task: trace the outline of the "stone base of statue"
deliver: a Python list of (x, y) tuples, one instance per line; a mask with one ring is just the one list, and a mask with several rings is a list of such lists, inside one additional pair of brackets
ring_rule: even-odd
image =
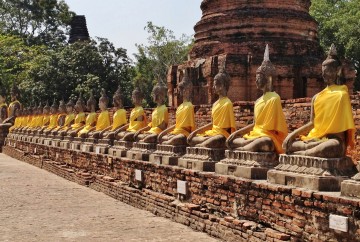
[(278, 163), (278, 155), (273, 152), (253, 152), (233, 150), (226, 150), (225, 153), (226, 158), (215, 164), (215, 172), (219, 174), (226, 175), (233, 175), (239, 177), (250, 179), (267, 179), (267, 173), (269, 169), (273, 169)]
[(156, 143), (150, 143), (136, 142), (134, 143), (133, 144), (133, 148), (128, 151), (127, 152), (126, 157), (129, 159), (138, 160), (149, 161), (149, 155), (156, 151)]
[(97, 144), (94, 145), (94, 152), (97, 154), (108, 154), (109, 149), (112, 145), (113, 144), (113, 140), (109, 139), (99, 139), (97, 143)]
[(156, 151), (152, 154), (150, 155), (149, 160), (150, 162), (162, 165), (168, 165), (177, 166), (178, 164), (178, 159), (183, 156), (186, 152), (186, 146), (181, 146), (163, 145), (158, 144), (157, 147)]
[(294, 186), (319, 191), (340, 191), (341, 183), (344, 180), (354, 175), (357, 171), (352, 161), (349, 157), (337, 158), (332, 159), (294, 155), (280, 155), (279, 160), (279, 165), (273, 170), (269, 170), (268, 175), (268, 182), (284, 185)]
[(60, 147), (64, 149), (71, 149), (71, 145), (73, 140), (74, 140), (74, 137), (65, 136), (63, 140), (60, 143)]
[(74, 139), (71, 143), (70, 145), (70, 149), (77, 151), (81, 151), (82, 144), (84, 143), (85, 139), (78, 137), (74, 137)]
[(341, 184), (341, 195), (344, 196), (360, 198), (360, 173), (358, 173), (350, 179), (348, 180), (344, 180)]
[(46, 146), (51, 146), (52, 145), (52, 141), (53, 139), (49, 137), (44, 137), (43, 140), (43, 144)]
[(31, 140), (31, 143), (38, 144), (40, 139), (41, 138), (37, 136), (33, 136)]
[(221, 160), (224, 159), (225, 155), (225, 149), (215, 149), (199, 147), (187, 147), (186, 150), (186, 154), (178, 160), (178, 166), (189, 169), (192, 169), (201, 171), (214, 172), (215, 170), (215, 164)]
[(54, 147), (60, 147), (60, 145), (62, 141), (64, 138), (65, 137), (61, 136), (55, 135), (57, 136), (53, 136), (52, 145)]
[(84, 143), (81, 144), (81, 151), (84, 152), (94, 152), (94, 145), (97, 143), (93, 141), (95, 140), (93, 139), (88, 139), (90, 138), (86, 139)]
[(133, 142), (123, 141), (114, 141), (113, 146), (109, 148), (108, 153), (109, 155), (117, 157), (126, 157), (127, 155), (127, 151), (133, 148)]

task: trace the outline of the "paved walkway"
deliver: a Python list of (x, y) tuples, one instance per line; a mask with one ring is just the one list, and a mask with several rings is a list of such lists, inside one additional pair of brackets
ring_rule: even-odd
[(196, 232), (187, 227), (163, 218), (159, 218), (146, 211), (140, 210), (85, 187), (70, 182), (50, 173), (4, 155), (0, 153), (0, 241), (132, 241), (194, 241), (199, 242), (203, 241), (210, 242), (216, 240), (203, 233)]

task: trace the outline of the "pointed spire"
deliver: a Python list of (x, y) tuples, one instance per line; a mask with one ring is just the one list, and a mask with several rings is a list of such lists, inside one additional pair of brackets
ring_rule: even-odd
[(267, 43), (266, 46), (264, 54), (264, 61), (270, 61), (269, 52), (269, 47)]

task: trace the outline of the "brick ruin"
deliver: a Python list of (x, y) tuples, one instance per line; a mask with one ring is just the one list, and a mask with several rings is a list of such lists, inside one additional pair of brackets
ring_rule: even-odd
[[(284, 99), (311, 97), (323, 88), (321, 73), (321, 64), (325, 57), (324, 53), (320, 46), (318, 38), (318, 24), (309, 14), (311, 0), (270, 0), (262, 1), (252, 0), (248, 1), (230, 0), (204, 0), (201, 5), (203, 14), (201, 19), (195, 26), (195, 43), (189, 54), (189, 60), (183, 64), (172, 66), (169, 70), (167, 80), (168, 84), (169, 106), (178, 106), (182, 100), (178, 97), (176, 88), (182, 77), (182, 71), (186, 68), (190, 69), (191, 77), (194, 83), (194, 104), (211, 104), (216, 98), (212, 91), (213, 79), (222, 63), (226, 62), (226, 69), (232, 79), (231, 87), (228, 96), (233, 101), (256, 100), (260, 95), (255, 84), (255, 74), (263, 59), (263, 55), (266, 44), (270, 46), (270, 57), (277, 70), (277, 77), (274, 81), (274, 90)], [(344, 73), (351, 94), (355, 76), (355, 72), (348, 61), (345, 61)]]

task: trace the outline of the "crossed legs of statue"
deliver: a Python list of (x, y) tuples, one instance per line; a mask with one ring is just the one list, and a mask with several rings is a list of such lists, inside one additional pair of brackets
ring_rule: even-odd
[(217, 135), (215, 136), (199, 136), (193, 137), (193, 138), (190, 143), (191, 146), (201, 147), (210, 148), (225, 148), (225, 143), (226, 139), (225, 136), (221, 135)]
[(273, 152), (275, 151), (275, 147), (273, 142), (271, 138), (267, 137), (259, 137), (261, 138), (252, 139), (246, 140), (248, 139), (240, 138), (236, 138), (230, 145), (232, 149), (241, 150), (241, 151), (260, 152)]
[(147, 143), (157, 143), (157, 139), (158, 135), (156, 134), (151, 134), (145, 133), (147, 134), (139, 134), (137, 138), (137, 141)]
[(344, 157), (346, 152), (346, 144), (340, 140), (335, 138), (336, 139), (329, 139), (325, 141), (297, 141), (293, 143), (290, 147), (288, 151), (288, 153), (292, 153), (297, 155), (312, 156), (326, 158), (333, 158)]
[(187, 137), (185, 135), (181, 134), (173, 135), (174, 134), (170, 134), (163, 137), (162, 138), (163, 142), (161, 143), (165, 145), (182, 146), (186, 146), (187, 144)]

